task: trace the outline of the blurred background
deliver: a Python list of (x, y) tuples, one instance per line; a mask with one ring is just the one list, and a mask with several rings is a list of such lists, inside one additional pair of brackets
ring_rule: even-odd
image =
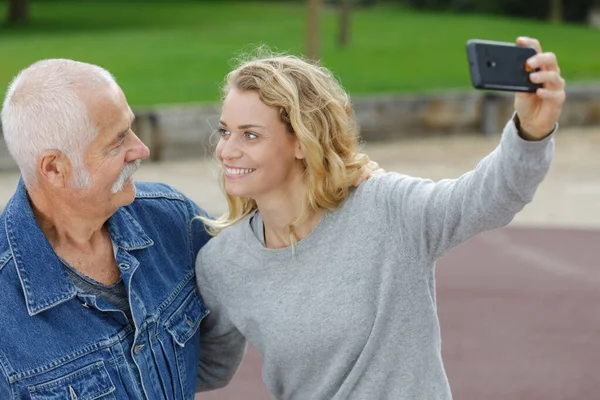
[[(555, 163), (533, 201), (508, 227), (479, 236), (444, 257), (437, 266), (438, 310), (442, 326), (443, 354), (455, 399), (600, 400), (600, 382), (597, 365), (600, 355), (600, 157), (600, 0), (298, 0), (294, 1), (162, 0), (5, 0), (0, 2), (0, 86), (3, 93), (13, 76), (33, 62), (45, 58), (67, 58), (97, 64), (114, 73), (137, 117), (135, 130), (151, 149), (151, 159), (141, 167), (136, 179), (161, 181), (174, 185), (215, 215), (226, 210), (216, 179), (211, 136), (219, 116), (220, 86), (237, 59), (260, 45), (314, 59), (331, 69), (352, 95), (367, 153), (385, 169), (433, 179), (454, 178), (469, 170), (497, 144), (501, 130), (512, 114), (512, 94), (477, 91), (471, 87), (465, 48), (467, 40), (474, 38), (514, 42), (518, 35), (537, 37), (545, 49), (556, 53), (567, 84), (567, 102), (560, 122)], [(250, 400), (271, 398), (261, 383), (260, 354), (250, 345), (240, 371), (228, 388), (197, 396), (197, 400), (241, 399)], [(19, 175), (2, 142), (0, 146), (0, 208), (10, 199)]]

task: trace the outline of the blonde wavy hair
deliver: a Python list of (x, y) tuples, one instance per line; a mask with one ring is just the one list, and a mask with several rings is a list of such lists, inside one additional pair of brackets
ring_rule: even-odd
[[(265, 105), (278, 109), (281, 121), (285, 124), (289, 133), (296, 136), (305, 155), (303, 181), (306, 185), (305, 212), (295, 221), (290, 221), (290, 231), (293, 238), (293, 227), (313, 211), (337, 209), (348, 196), (349, 190), (363, 173), (362, 169), (369, 161), (368, 157), (360, 152), (359, 130), (349, 96), (329, 70), (317, 64), (292, 55), (280, 55), (260, 47), (254, 57), (242, 62), (226, 76), (223, 92), (224, 97), (232, 87), (240, 91), (255, 91)], [(228, 202), (228, 212), (215, 220), (202, 218), (210, 234), (215, 235), (244, 218), (258, 207), (253, 199), (228, 195), (225, 190), (225, 177), (221, 168), (220, 181)]]

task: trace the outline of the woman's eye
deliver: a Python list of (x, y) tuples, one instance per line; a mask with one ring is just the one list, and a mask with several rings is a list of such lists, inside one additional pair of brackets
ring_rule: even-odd
[(218, 131), (221, 137), (222, 136), (227, 136), (231, 133), (230, 132), (222, 128), (219, 128)]
[(258, 138), (259, 137), (255, 134), (251, 132), (245, 132), (245, 136), (248, 140), (249, 139), (253, 140)]

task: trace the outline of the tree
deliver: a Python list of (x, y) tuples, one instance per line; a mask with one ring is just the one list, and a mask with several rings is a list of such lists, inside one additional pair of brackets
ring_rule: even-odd
[(28, 22), (29, 18), (29, 0), (8, 0), (8, 10), (6, 22), (7, 24), (12, 25), (24, 24)]
[(595, 28), (600, 29), (600, 0), (596, 0), (594, 1), (593, 1), (590, 8), (588, 12), (588, 21), (591, 26)]
[(550, 0), (550, 13), (549, 17), (552, 22), (561, 22), (563, 19), (563, 15), (562, 0)]
[(319, 59), (320, 55), (320, 50), (319, 46), (320, 38), (320, 18), (321, 0), (309, 0), (307, 5), (308, 9), (307, 38), (307, 45), (306, 54), (307, 58), (315, 61)]
[(338, 43), (341, 47), (345, 47), (349, 41), (350, 25), (351, 5), (350, 0), (339, 0), (340, 13), (339, 32)]

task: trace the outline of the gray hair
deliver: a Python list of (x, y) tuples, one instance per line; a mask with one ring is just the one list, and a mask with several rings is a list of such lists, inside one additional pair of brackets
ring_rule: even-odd
[(91, 119), (86, 105), (79, 95), (82, 89), (99, 87), (116, 82), (114, 78), (107, 70), (95, 65), (64, 59), (49, 59), (36, 62), (19, 73), (9, 85), (3, 105), (1, 116), (2, 127), (7, 148), (19, 167), (26, 185), (36, 183), (36, 171), (38, 158), (45, 150), (56, 150), (61, 152), (71, 161), (75, 178), (69, 184), (74, 187), (87, 187), (90, 183), (90, 177), (84, 162), (84, 152), (97, 135), (97, 128)]

